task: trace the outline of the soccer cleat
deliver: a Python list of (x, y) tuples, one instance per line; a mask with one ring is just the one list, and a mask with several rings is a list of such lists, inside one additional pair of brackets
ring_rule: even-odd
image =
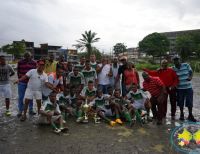
[(78, 117), (76, 121), (78, 123), (82, 122), (83, 118), (84, 117)]
[(5, 114), (6, 116), (10, 116), (11, 114), (12, 113), (8, 110), (6, 110)]
[(119, 118), (114, 121), (119, 124), (123, 124), (123, 121), (122, 123), (121, 118), (120, 120)]
[(55, 130), (54, 128), (54, 133), (58, 134), (62, 131), (60, 129), (56, 128)]
[(115, 126), (116, 122), (114, 121), (110, 121), (110, 124), (112, 127)]

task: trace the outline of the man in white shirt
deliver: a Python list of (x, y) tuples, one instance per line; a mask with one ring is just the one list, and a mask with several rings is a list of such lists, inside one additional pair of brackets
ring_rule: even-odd
[(44, 85), (45, 83), (48, 87), (48, 77), (46, 73), (44, 73), (45, 63), (43, 60), (39, 60), (37, 64), (38, 64), (37, 69), (32, 69), (26, 73), (26, 75), (17, 80), (15, 83), (17, 83), (24, 80), (29, 79), (27, 87), (24, 98), (25, 98), (24, 113), (21, 118), (20, 120), (23, 121), (27, 120), (26, 119), (26, 114), (30, 100), (36, 99), (38, 111), (39, 112), (41, 107), (42, 93), (42, 88)]
[(103, 94), (107, 94), (107, 89), (109, 85), (110, 87), (110, 77), (112, 77), (112, 70), (110, 64), (108, 64), (108, 62), (107, 58), (103, 58), (102, 61), (102, 63), (97, 65), (98, 81), (98, 88), (102, 89), (103, 93)]

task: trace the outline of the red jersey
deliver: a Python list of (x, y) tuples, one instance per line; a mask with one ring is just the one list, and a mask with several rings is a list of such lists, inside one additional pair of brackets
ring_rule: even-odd
[(137, 74), (135, 70), (131, 69), (132, 70), (126, 69), (124, 72), (124, 84), (127, 85), (132, 85), (130, 84), (135, 83), (137, 86), (138, 84)]
[(156, 70), (152, 70), (144, 69), (144, 71), (145, 71), (150, 75), (152, 76), (159, 77), (162, 81), (166, 87), (177, 86), (179, 82), (178, 77), (175, 71), (171, 68), (166, 68), (168, 69), (161, 69), (154, 71)]
[(151, 77), (150, 75), (150, 79), (149, 81), (145, 81), (144, 79), (143, 84), (143, 88), (148, 91), (149, 91), (152, 96), (156, 97), (160, 95), (161, 91), (161, 89), (165, 86), (163, 82), (157, 77)]

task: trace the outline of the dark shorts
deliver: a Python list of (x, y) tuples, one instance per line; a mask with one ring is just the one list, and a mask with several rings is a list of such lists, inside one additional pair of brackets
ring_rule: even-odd
[(184, 107), (184, 105), (187, 107), (193, 107), (193, 89), (191, 88), (187, 89), (177, 89), (177, 106), (182, 107)]
[(98, 89), (101, 89), (103, 93), (104, 94), (108, 94), (108, 90), (107, 92), (109, 86), (111, 85), (107, 84), (109, 85), (103, 85), (99, 84), (98, 87)]

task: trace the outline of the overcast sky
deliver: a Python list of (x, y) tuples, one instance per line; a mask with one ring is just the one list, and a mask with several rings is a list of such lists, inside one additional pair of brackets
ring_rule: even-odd
[(200, 0), (0, 0), (0, 45), (13, 42), (11, 41), (24, 39), (28, 41), (34, 41), (37, 45), (40, 43), (48, 43), (52, 45), (61, 45), (66, 48), (66, 47), (71, 48), (75, 41), (80, 38), (82, 33), (86, 30), (91, 30), (97, 33), (101, 40), (94, 45), (105, 52), (109, 52), (115, 43), (121, 42), (125, 43), (128, 47), (136, 47), (141, 39), (150, 33), (155, 32), (162, 32), (179, 30), (198, 29), (200, 28)]

